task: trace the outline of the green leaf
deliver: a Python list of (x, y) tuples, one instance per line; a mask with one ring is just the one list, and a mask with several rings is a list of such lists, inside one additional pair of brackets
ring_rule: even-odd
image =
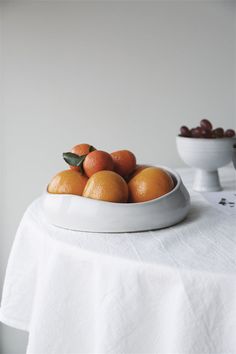
[(76, 166), (79, 167), (79, 166), (81, 167), (85, 158), (88, 155), (82, 155), (80, 156), (76, 154), (69, 152), (65, 152), (67, 153), (63, 153), (63, 158), (65, 161), (67, 163), (72, 166)]
[(91, 145), (90, 144), (89, 151), (90, 152), (97, 150)]
[(83, 176), (85, 172), (84, 171), (83, 163), (81, 163), (80, 166), (80, 172)]

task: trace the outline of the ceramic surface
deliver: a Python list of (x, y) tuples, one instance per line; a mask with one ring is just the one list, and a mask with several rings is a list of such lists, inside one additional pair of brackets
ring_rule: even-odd
[(233, 152), (233, 145), (235, 144), (236, 140), (235, 138), (201, 139), (203, 138), (192, 138), (182, 137), (178, 136), (176, 140), (178, 153), (182, 159), (187, 165), (195, 168), (196, 170), (194, 181), (193, 189), (200, 192), (213, 191), (222, 190), (220, 183), (217, 169), (226, 165), (232, 160)]
[(126, 232), (143, 231), (167, 227), (175, 224), (183, 220), (189, 211), (190, 203), (190, 196), (179, 175), (175, 172), (163, 166), (172, 175), (176, 183), (175, 188), (167, 194), (159, 198), (147, 202), (139, 203), (115, 203), (100, 201), (73, 195), (52, 194), (45, 192), (43, 198), (43, 207), (47, 220), (52, 224), (64, 228), (75, 230), (93, 232)]
[(233, 147), (233, 164), (235, 169), (236, 169), (236, 141)]

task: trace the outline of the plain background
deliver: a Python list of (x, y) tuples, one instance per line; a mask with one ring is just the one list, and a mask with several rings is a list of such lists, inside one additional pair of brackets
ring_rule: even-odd
[[(1, 2), (1, 48), (0, 65), (1, 115), (0, 144), (1, 152), (0, 183), (1, 203), (0, 268), (0, 292), (2, 286), (7, 260), (18, 224), (27, 205), (41, 193), (52, 176), (66, 167), (60, 155), (77, 143), (88, 142), (101, 149), (109, 151), (126, 148), (134, 151), (139, 161), (178, 167), (182, 164), (176, 152), (175, 139), (180, 125), (196, 126), (201, 118), (208, 117), (218, 126), (236, 127), (236, 96), (235, 87), (236, 69), (235, 65), (236, 53), (236, 4), (232, 1), (98, 1), (94, 2), (88, 1), (39, 1), (15, 2)], [(26, 337), (25, 333), (0, 325), (0, 354), (25, 353)]]

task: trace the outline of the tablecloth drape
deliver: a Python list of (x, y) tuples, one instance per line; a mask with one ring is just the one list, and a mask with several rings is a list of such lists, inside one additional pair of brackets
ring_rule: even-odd
[[(9, 325), (29, 332), (28, 353), (37, 354), (114, 353), (119, 354), (190, 353), (197, 354), (236, 353), (236, 217), (223, 214), (208, 205), (201, 195), (191, 191), (192, 205), (188, 218), (181, 223), (170, 228), (157, 231), (123, 234), (103, 234), (76, 232), (55, 227), (46, 222), (42, 211), (40, 198), (33, 202), (26, 211), (20, 224), (11, 252), (7, 269), (0, 312), (0, 320)], [(229, 189), (235, 188), (235, 170), (225, 168), (222, 172), (223, 185)], [(188, 169), (179, 171), (188, 187), (192, 185), (192, 172)]]

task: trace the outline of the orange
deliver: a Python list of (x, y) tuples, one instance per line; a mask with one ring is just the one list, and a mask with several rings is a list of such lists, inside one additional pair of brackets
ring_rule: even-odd
[(112, 171), (114, 165), (113, 160), (110, 154), (104, 151), (99, 150), (95, 150), (87, 155), (83, 163), (83, 167), (85, 172), (88, 177), (90, 177), (97, 172), (103, 170), (108, 170)]
[(54, 176), (49, 184), (47, 189), (49, 193), (58, 194), (69, 194), (82, 195), (85, 186), (87, 182), (88, 178), (84, 176), (79, 172), (72, 170), (66, 170), (61, 172), (60, 172)]
[(112, 157), (114, 162), (114, 171), (124, 177), (127, 176), (133, 172), (136, 166), (136, 158), (134, 154), (130, 151), (126, 150), (119, 150), (121, 151), (116, 151), (112, 153), (111, 154)]
[(138, 164), (132, 173), (128, 176), (127, 175), (126, 181), (128, 182), (135, 176), (139, 173), (146, 168), (151, 167), (153, 166), (142, 164)]
[[(71, 150), (71, 152), (80, 156), (82, 155), (86, 155), (90, 152), (89, 150), (91, 146), (91, 145), (84, 143), (83, 144), (79, 144), (74, 146)], [(74, 166), (70, 166), (71, 169), (78, 171), (80, 171), (80, 167)]]
[(79, 144), (74, 146), (71, 150), (71, 152), (76, 154), (80, 156), (83, 155), (88, 154), (89, 152), (89, 148), (90, 150), (91, 145), (84, 143), (83, 144)]
[(103, 170), (96, 173), (92, 175), (89, 179), (84, 190), (83, 195), (85, 197), (105, 201), (122, 203), (127, 202), (128, 198), (128, 188), (127, 184), (123, 178), (115, 172), (111, 171), (107, 171)]
[(171, 191), (174, 187), (174, 183), (169, 173), (160, 168), (156, 167), (149, 167), (144, 169), (131, 179), (128, 184), (129, 190), (130, 201), (135, 203), (148, 201), (159, 197)]

